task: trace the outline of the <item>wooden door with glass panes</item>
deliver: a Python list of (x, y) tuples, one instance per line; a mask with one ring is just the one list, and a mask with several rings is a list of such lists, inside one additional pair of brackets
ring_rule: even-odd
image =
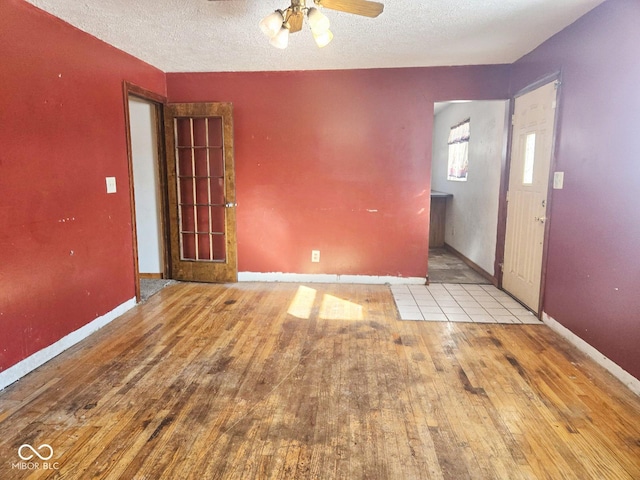
[(171, 277), (178, 280), (221, 283), (237, 281), (237, 263), (235, 201), (235, 180), (234, 167), (232, 105), (228, 103), (197, 103), (193, 104), (168, 104), (165, 109), (165, 133), (167, 149), (170, 248), (171, 252)]

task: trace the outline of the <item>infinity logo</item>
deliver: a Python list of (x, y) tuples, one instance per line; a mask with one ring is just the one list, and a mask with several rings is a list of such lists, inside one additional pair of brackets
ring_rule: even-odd
[[(25, 461), (32, 459), (34, 455), (44, 461), (51, 459), (54, 453), (53, 448), (47, 444), (43, 444), (39, 446), (37, 450), (28, 444), (22, 444), (18, 450), (18, 454), (21, 459)], [(27, 450), (27, 455), (23, 454), (23, 450)], [(33, 453), (31, 454), (28, 453), (29, 449)], [(48, 455), (45, 453), (48, 449)], [(39, 453), (43, 451), (43, 454)]]

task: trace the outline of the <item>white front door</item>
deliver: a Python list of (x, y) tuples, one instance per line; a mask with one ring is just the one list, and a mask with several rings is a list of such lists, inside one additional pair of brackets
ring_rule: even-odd
[(547, 201), (554, 129), (557, 82), (551, 82), (515, 99), (513, 123), (513, 132), (509, 180), (503, 278), (503, 288), (534, 311), (538, 313), (540, 296), (545, 229), (547, 218)]

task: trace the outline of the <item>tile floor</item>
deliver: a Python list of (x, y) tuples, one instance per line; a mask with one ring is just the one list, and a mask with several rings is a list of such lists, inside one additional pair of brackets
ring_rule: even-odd
[(492, 285), (458, 284), (448, 283), (436, 284), (427, 285), (395, 285), (390, 287), (401, 319), (409, 320), (452, 322), (493, 323), (524, 324), (541, 324), (540, 320), (532, 313), (507, 294)]

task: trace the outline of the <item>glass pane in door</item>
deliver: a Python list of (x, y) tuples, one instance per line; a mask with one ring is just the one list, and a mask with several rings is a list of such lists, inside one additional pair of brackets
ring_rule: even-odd
[(225, 173), (223, 144), (221, 140), (223, 136), (223, 123), (221, 117), (175, 117), (176, 152), (177, 194), (179, 218), (180, 260), (194, 261), (224, 262), (226, 258), (226, 247)]

